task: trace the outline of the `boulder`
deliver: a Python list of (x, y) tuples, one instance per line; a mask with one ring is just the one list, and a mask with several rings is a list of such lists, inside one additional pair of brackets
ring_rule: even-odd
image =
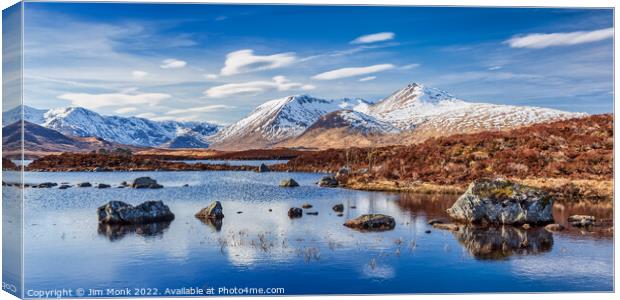
[(140, 177), (135, 179), (131, 185), (132, 188), (136, 188), (138, 189), (145, 188), (149, 188), (154, 189), (163, 188), (163, 186), (157, 183), (157, 181), (149, 177)]
[(290, 208), (288, 212), (288, 216), (291, 218), (298, 218), (302, 217), (303, 213), (303, 211), (301, 208), (293, 207), (291, 208)]
[(81, 182), (83, 183), (79, 183), (75, 186), (80, 187), (90, 187), (92, 186), (91, 183), (87, 182)]
[(43, 182), (45, 183), (38, 184), (37, 187), (40, 188), (49, 188), (54, 187), (58, 185), (57, 183), (47, 182)]
[(320, 179), (317, 184), (322, 187), (338, 187), (339, 183), (335, 176), (331, 175), (329, 176), (325, 176)]
[(112, 186), (107, 184), (101, 183), (100, 182), (97, 186), (97, 188), (102, 189), (106, 188), (110, 188)]
[(121, 201), (111, 201), (106, 204), (98, 208), (97, 212), (100, 223), (113, 224), (145, 224), (147, 223), (171, 221), (174, 219), (174, 215), (170, 210), (168, 206), (164, 205), (162, 201), (147, 201), (137, 206), (133, 206)]
[(290, 178), (291, 179), (285, 179), (280, 182), (280, 187), (298, 187), (299, 185), (294, 179)]
[(360, 230), (367, 231), (374, 231), (393, 230), (396, 224), (393, 217), (381, 214), (366, 214), (354, 219), (348, 220), (344, 223), (344, 226)]
[(336, 212), (343, 212), (344, 210), (344, 205), (342, 204), (337, 204), (332, 207), (332, 209)]
[(261, 163), (260, 166), (259, 166), (257, 171), (260, 172), (269, 172), (270, 170), (267, 165), (266, 165), (263, 163)]
[(71, 186), (67, 184), (63, 184), (59, 186), (59, 189), (67, 189), (71, 187)]
[(351, 168), (346, 166), (342, 166), (337, 172), (335, 176), (336, 179), (340, 181), (346, 181), (348, 177), (351, 172)]
[(204, 208), (194, 215), (198, 218), (203, 219), (220, 219), (224, 218), (223, 209), (221, 203), (218, 201), (214, 201), (216, 202), (213, 202), (208, 206)]
[(451, 208), (447, 210), (448, 214), (454, 219), (458, 221), (472, 223), (517, 224), (545, 224), (553, 222), (553, 218), (552, 211), (553, 201), (551, 196), (542, 190), (522, 185), (503, 179), (483, 179), (477, 180), (470, 184), (466, 192), (458, 198)]

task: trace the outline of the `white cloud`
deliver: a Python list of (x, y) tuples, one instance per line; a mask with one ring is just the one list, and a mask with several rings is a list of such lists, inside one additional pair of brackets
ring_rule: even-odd
[(141, 105), (156, 106), (162, 101), (171, 98), (171, 95), (163, 93), (140, 93), (136, 94), (118, 93), (88, 94), (90, 93), (66, 93), (59, 96), (57, 98), (70, 101), (73, 105), (93, 109), (97, 109), (103, 107), (126, 106), (131, 105)]
[(307, 85), (299, 83), (291, 82), (284, 76), (276, 76), (271, 79), (274, 81), (256, 81), (241, 83), (234, 83), (217, 86), (208, 89), (203, 93), (208, 97), (215, 98), (219, 98), (236, 95), (256, 95), (271, 90), (283, 91), (294, 90), (311, 90), (316, 87), (312, 85)]
[(136, 117), (149, 119), (153, 119), (157, 117), (157, 115), (153, 113), (149, 113), (151, 112), (147, 113), (143, 113), (138, 115), (136, 115)]
[(549, 34), (537, 33), (514, 37), (504, 42), (513, 48), (527, 48), (538, 49), (555, 46), (564, 46), (580, 44), (594, 42), (604, 40), (613, 37), (614, 31), (613, 27), (591, 31), (580, 31), (565, 33), (547, 33)]
[(174, 115), (192, 113), (205, 113), (218, 111), (228, 109), (234, 108), (236, 107), (227, 105), (219, 104), (214, 104), (216, 105), (211, 105), (200, 107), (195, 107), (184, 109), (177, 109), (166, 112), (166, 115)]
[(136, 79), (140, 79), (145, 78), (148, 74), (147, 72), (138, 70), (134, 70), (132, 73), (132, 77), (134, 77)]
[(375, 79), (378, 77), (374, 76), (368, 76), (370, 77), (365, 77), (358, 80), (361, 82), (370, 81)]
[(115, 113), (120, 114), (124, 114), (132, 112), (137, 111), (137, 108), (135, 107), (122, 107), (124, 108), (120, 108), (116, 110), (115, 109)]
[(408, 70), (419, 67), (420, 65), (421, 64), (413, 63), (411, 64), (404, 65), (399, 67), (399, 69), (404, 70)]
[(160, 65), (161, 68), (166, 69), (174, 69), (181, 68), (185, 67), (187, 63), (185, 61), (174, 59), (170, 58), (172, 59), (166, 59), (162, 61), (162, 65)]
[(204, 77), (209, 80), (214, 80), (218, 78), (219, 76), (216, 74), (205, 74)]
[(502, 66), (492, 66), (487, 69), (493, 71), (495, 70), (498, 70), (502, 68)]
[(350, 42), (353, 44), (362, 44), (378, 42), (383, 41), (392, 40), (395, 36), (396, 35), (392, 32), (379, 32), (381, 33), (377, 33), (365, 35), (358, 37), (352, 41)]
[(296, 56), (292, 53), (282, 53), (262, 56), (254, 54), (253, 50), (249, 49), (235, 51), (227, 54), (226, 60), (223, 68), (221, 69), (220, 74), (224, 76), (229, 76), (244, 73), (281, 68), (290, 65), (296, 61)]
[(378, 64), (365, 67), (355, 67), (343, 68), (330, 71), (319, 74), (312, 77), (313, 79), (322, 80), (331, 80), (356, 76), (370, 74), (387, 70), (395, 68), (395, 66), (391, 64)]

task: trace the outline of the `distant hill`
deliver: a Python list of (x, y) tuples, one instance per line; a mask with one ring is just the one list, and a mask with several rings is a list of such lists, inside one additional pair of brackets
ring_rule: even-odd
[[(50, 129), (25, 121), (23, 129), (24, 150), (28, 156), (39, 156), (51, 152), (55, 153), (66, 152), (89, 152), (95, 150), (104, 149), (113, 150), (117, 148), (143, 149), (110, 142), (100, 138), (94, 137), (78, 137), (68, 136), (54, 130)], [(2, 128), (3, 137), (3, 151), (10, 153), (20, 151), (22, 132), (21, 122), (16, 122)]]

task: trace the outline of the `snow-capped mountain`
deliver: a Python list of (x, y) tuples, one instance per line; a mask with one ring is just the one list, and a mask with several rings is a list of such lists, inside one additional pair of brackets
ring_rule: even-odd
[[(219, 126), (208, 123), (198, 122), (154, 121), (142, 118), (134, 117), (104, 116), (92, 111), (79, 107), (58, 108), (47, 110), (39, 110), (24, 105), (24, 110), (31, 113), (24, 113), (24, 120), (51, 129), (55, 130), (67, 135), (81, 137), (98, 137), (115, 143), (138, 146), (160, 146), (179, 137), (191, 135), (195, 143), (201, 142), (203, 146), (208, 143), (205, 139), (219, 130)], [(11, 120), (15, 121), (19, 119), (19, 107), (3, 113), (3, 124)]]
[(16, 122), (21, 119), (22, 108), (23, 106), (24, 119), (29, 122), (36, 124), (42, 124), (44, 121), (44, 115), (47, 110), (32, 108), (34, 107), (24, 106), (20, 105), (5, 112), (3, 112), (2, 118), (2, 126), (4, 127), (12, 124)]
[(215, 135), (212, 140), (220, 146), (235, 147), (257, 147), (268, 146), (299, 135), (314, 123), (322, 116), (334, 111), (345, 109), (367, 111), (371, 104), (361, 99), (349, 99), (329, 100), (317, 98), (306, 95), (295, 95), (269, 101), (259, 106), (247, 116), (239, 121), (225, 128)]
[(422, 131), (422, 127), (426, 130), (434, 130), (441, 135), (487, 130), (507, 129), (542, 122), (584, 116), (586, 114), (568, 112), (545, 108), (525, 106), (502, 105), (471, 102), (459, 99), (444, 91), (429, 87), (413, 82), (406, 87), (379, 101), (369, 109), (368, 114), (393, 125), (405, 131), (410, 130)]

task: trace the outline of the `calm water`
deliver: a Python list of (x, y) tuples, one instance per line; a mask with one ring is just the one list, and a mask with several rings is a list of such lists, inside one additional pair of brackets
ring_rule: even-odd
[(266, 165), (272, 165), (276, 164), (287, 163), (289, 160), (178, 160), (179, 162), (183, 162), (189, 164), (203, 163), (204, 164), (225, 164), (233, 166), (238, 166), (242, 165), (251, 166), (259, 166), (264, 163)]
[[(417, 293), (489, 292), (609, 291), (613, 289), (613, 242), (611, 237), (568, 231), (552, 234), (543, 230), (524, 230), (507, 227), (490, 230), (464, 227), (455, 233), (435, 229), (426, 224), (428, 218), (442, 216), (454, 197), (431, 197), (321, 188), (315, 185), (321, 174), (293, 173), (219, 172), (102, 172), (98, 173), (26, 173), (26, 182), (36, 183), (46, 181), (75, 183), (84, 181), (113, 184), (113, 188), (26, 189), (25, 238), (25, 288), (39, 290), (61, 288), (156, 288), (160, 296), (166, 288), (199, 287), (216, 287), (284, 288), (286, 294)], [(96, 208), (110, 200), (121, 200), (133, 204), (152, 199), (164, 201), (177, 216), (171, 223), (137, 227), (98, 227)], [(384, 213), (394, 216), (398, 222), (395, 230), (381, 233), (363, 233), (341, 226), (345, 220), (366, 213)], [(225, 215), (221, 227), (199, 221), (193, 215), (214, 200), (222, 201)], [(150, 176), (166, 187), (159, 190), (140, 190), (115, 188), (122, 181), (129, 181), (139, 176)], [(300, 206), (310, 202), (319, 216), (305, 215), (300, 219), (288, 219), (287, 210), (292, 206)], [(301, 184), (299, 188), (278, 188), (278, 181), (291, 176)], [(330, 208), (339, 202), (345, 205), (344, 217), (338, 217)], [(6, 193), (15, 188), (4, 188)]]

